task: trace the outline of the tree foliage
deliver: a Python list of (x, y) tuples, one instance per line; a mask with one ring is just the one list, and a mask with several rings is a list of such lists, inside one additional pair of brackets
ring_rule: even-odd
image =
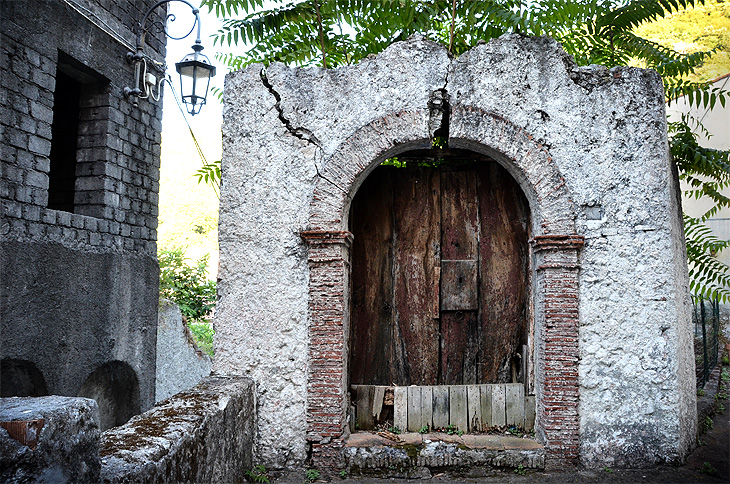
[(202, 321), (210, 312), (215, 305), (216, 299), (216, 282), (207, 280), (207, 255), (192, 265), (188, 263), (183, 249), (176, 248), (168, 250), (161, 250), (158, 255), (160, 270), (160, 296), (176, 303), (189, 323)]
[[(684, 53), (637, 34), (638, 28), (706, 1), (701, 0), (580, 0), (569, 2), (557, 0), (268, 0), (203, 0), (202, 5), (224, 20), (222, 27), (213, 39), (220, 46), (244, 46), (244, 52), (236, 51), (221, 55), (220, 59), (235, 70), (252, 63), (282, 62), (290, 65), (332, 67), (354, 63), (416, 33), (447, 46), (451, 53), (458, 56), (481, 40), (488, 40), (509, 32), (531, 35), (547, 35), (555, 38), (579, 65), (599, 64), (607, 66), (637, 64), (656, 70), (663, 78), (667, 102), (685, 95), (691, 105), (713, 108), (718, 104), (725, 106), (729, 93), (688, 77), (723, 46), (719, 43), (713, 48)], [(728, 153), (704, 148), (698, 144), (686, 118), (670, 125), (671, 150), (681, 175), (691, 186), (692, 196), (709, 197), (715, 204), (711, 213), (728, 206), (728, 199), (720, 193), (729, 183)], [(693, 292), (730, 301), (730, 268), (718, 262), (711, 252), (721, 249), (726, 242), (714, 240), (703, 225), (710, 212), (703, 218), (685, 220)]]

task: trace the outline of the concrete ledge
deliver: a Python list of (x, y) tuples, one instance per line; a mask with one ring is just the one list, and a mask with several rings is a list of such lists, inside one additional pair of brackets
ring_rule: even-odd
[(245, 471), (250, 469), (255, 411), (254, 386), (250, 379), (212, 376), (206, 378), (198, 385), (161, 402), (149, 411), (132, 419), (126, 424), (103, 433), (101, 439), (101, 482), (110, 483), (236, 482), (243, 481)]
[(413, 478), (428, 478), (436, 473), (445, 472), (449, 474), (470, 477), (480, 477), (485, 476), (496, 470), (522, 467), (526, 469), (545, 469), (545, 448), (532, 439), (491, 435), (472, 435), (418, 434), (412, 433), (400, 434), (401, 442), (395, 442), (371, 433), (355, 433), (349, 437), (343, 450), (348, 471), (351, 475), (368, 475), (382, 477)]
[(99, 442), (99, 412), (96, 402), (92, 399), (55, 396), (40, 397), (13, 397), (0, 399), (0, 482), (98, 482), (100, 473)]

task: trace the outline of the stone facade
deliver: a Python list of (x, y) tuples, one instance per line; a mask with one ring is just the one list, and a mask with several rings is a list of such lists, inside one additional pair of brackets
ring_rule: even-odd
[(221, 194), (219, 301), (216, 318), (216, 373), (252, 376), (257, 385), (258, 419), (255, 460), (273, 468), (300, 465), (309, 457), (315, 466), (340, 467), (347, 436), (350, 261), (349, 204), (365, 177), (384, 160), (410, 150), (430, 148), (436, 130), (446, 127), (449, 147), (467, 149), (496, 160), (517, 180), (530, 204), (532, 227), (532, 385), (537, 400), (536, 435), (545, 448), (547, 467), (637, 466), (683, 461), (695, 438), (696, 416), (687, 272), (676, 176), (669, 159), (661, 79), (652, 71), (628, 68), (577, 67), (553, 40), (507, 35), (452, 59), (443, 47), (415, 37), (357, 65), (331, 70), (254, 65), (227, 77), (224, 120), (223, 189)]
[[(104, 382), (123, 376), (132, 394), (130, 412), (148, 409), (154, 402), (158, 269), (156, 258), (156, 233), (162, 105), (142, 100), (136, 108), (123, 94), (124, 87), (133, 84), (133, 68), (124, 58), (133, 48), (138, 24), (154, 0), (103, 1), (43, 0), (2, 2), (0, 20), (0, 94), (2, 141), (0, 188), (2, 215), (0, 222), (0, 263), (3, 267), (0, 288), (3, 382), (3, 396), (50, 394), (113, 399), (112, 390)], [(158, 62), (164, 59), (164, 36), (154, 29), (147, 37), (146, 53)], [(22, 384), (29, 374), (35, 375), (31, 386)], [(155, 12), (157, 21), (164, 17), (164, 7)], [(108, 408), (100, 404), (103, 425)]]

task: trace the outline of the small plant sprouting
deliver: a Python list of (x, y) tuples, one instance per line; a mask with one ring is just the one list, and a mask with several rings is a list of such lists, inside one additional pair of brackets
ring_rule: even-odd
[(701, 397), (705, 395), (705, 391), (704, 388), (698, 388), (696, 393), (698, 397)]
[(512, 435), (518, 436), (521, 434), (520, 429), (514, 426), (512, 426), (508, 428), (507, 432)]
[(264, 465), (255, 465), (252, 469), (245, 471), (245, 478), (251, 482), (268, 484), (270, 481), (268, 476), (267, 471)]
[(526, 475), (527, 470), (526, 469), (522, 464), (520, 464), (516, 467), (518, 468), (515, 468), (514, 473), (519, 475), (522, 476)]
[(717, 473), (717, 469), (716, 469), (708, 462), (704, 462), (699, 472), (703, 474), (711, 475), (715, 475)]
[(459, 436), (461, 436), (465, 433), (461, 430), (457, 430), (456, 433)]
[(421, 434), (425, 434), (429, 432), (429, 424), (425, 425), (419, 429), (419, 433)]
[(724, 382), (729, 382), (730, 380), (730, 373), (727, 369), (723, 369), (722, 373), (721, 374), (721, 380)]
[(722, 355), (721, 361), (724, 366), (730, 366), (730, 360), (728, 357), (728, 355), (724, 355), (723, 357)]
[(714, 425), (713, 419), (711, 417), (707, 416), (704, 421), (702, 425), (702, 429), (704, 433), (712, 429)]
[(339, 472), (339, 477), (342, 479), (346, 479), (348, 474), (347, 475), (347, 470), (344, 469)]
[(604, 467), (603, 470), (604, 472), (609, 473), (609, 474), (615, 472), (609, 467)]
[(399, 427), (395, 426), (392, 426), (388, 428), (388, 431), (394, 434), (398, 434), (402, 433), (401, 429)]
[(314, 482), (318, 480), (320, 476), (320, 472), (316, 469), (307, 469), (305, 473), (306, 481), (310, 483)]

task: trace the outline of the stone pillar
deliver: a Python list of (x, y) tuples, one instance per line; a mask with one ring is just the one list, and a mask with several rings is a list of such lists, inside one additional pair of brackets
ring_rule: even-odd
[(312, 463), (315, 467), (340, 467), (342, 458), (341, 451), (347, 428), (345, 388), (347, 355), (346, 336), (349, 330), (349, 253), (353, 237), (349, 231), (301, 231), (301, 235), (308, 245), (308, 261), (310, 273), (309, 302), (310, 323), (309, 330), (309, 360), (307, 392), (307, 440), (311, 449)]
[(578, 379), (579, 363), (579, 307), (578, 276), (579, 264), (578, 253), (584, 242), (584, 237), (577, 235), (543, 235), (534, 237), (532, 241), (535, 258), (536, 278), (535, 291), (536, 317), (544, 320), (535, 322), (537, 354), (536, 390), (537, 400), (536, 429), (546, 448), (547, 454), (546, 465), (551, 468), (563, 468), (577, 465), (579, 456), (579, 383)]

